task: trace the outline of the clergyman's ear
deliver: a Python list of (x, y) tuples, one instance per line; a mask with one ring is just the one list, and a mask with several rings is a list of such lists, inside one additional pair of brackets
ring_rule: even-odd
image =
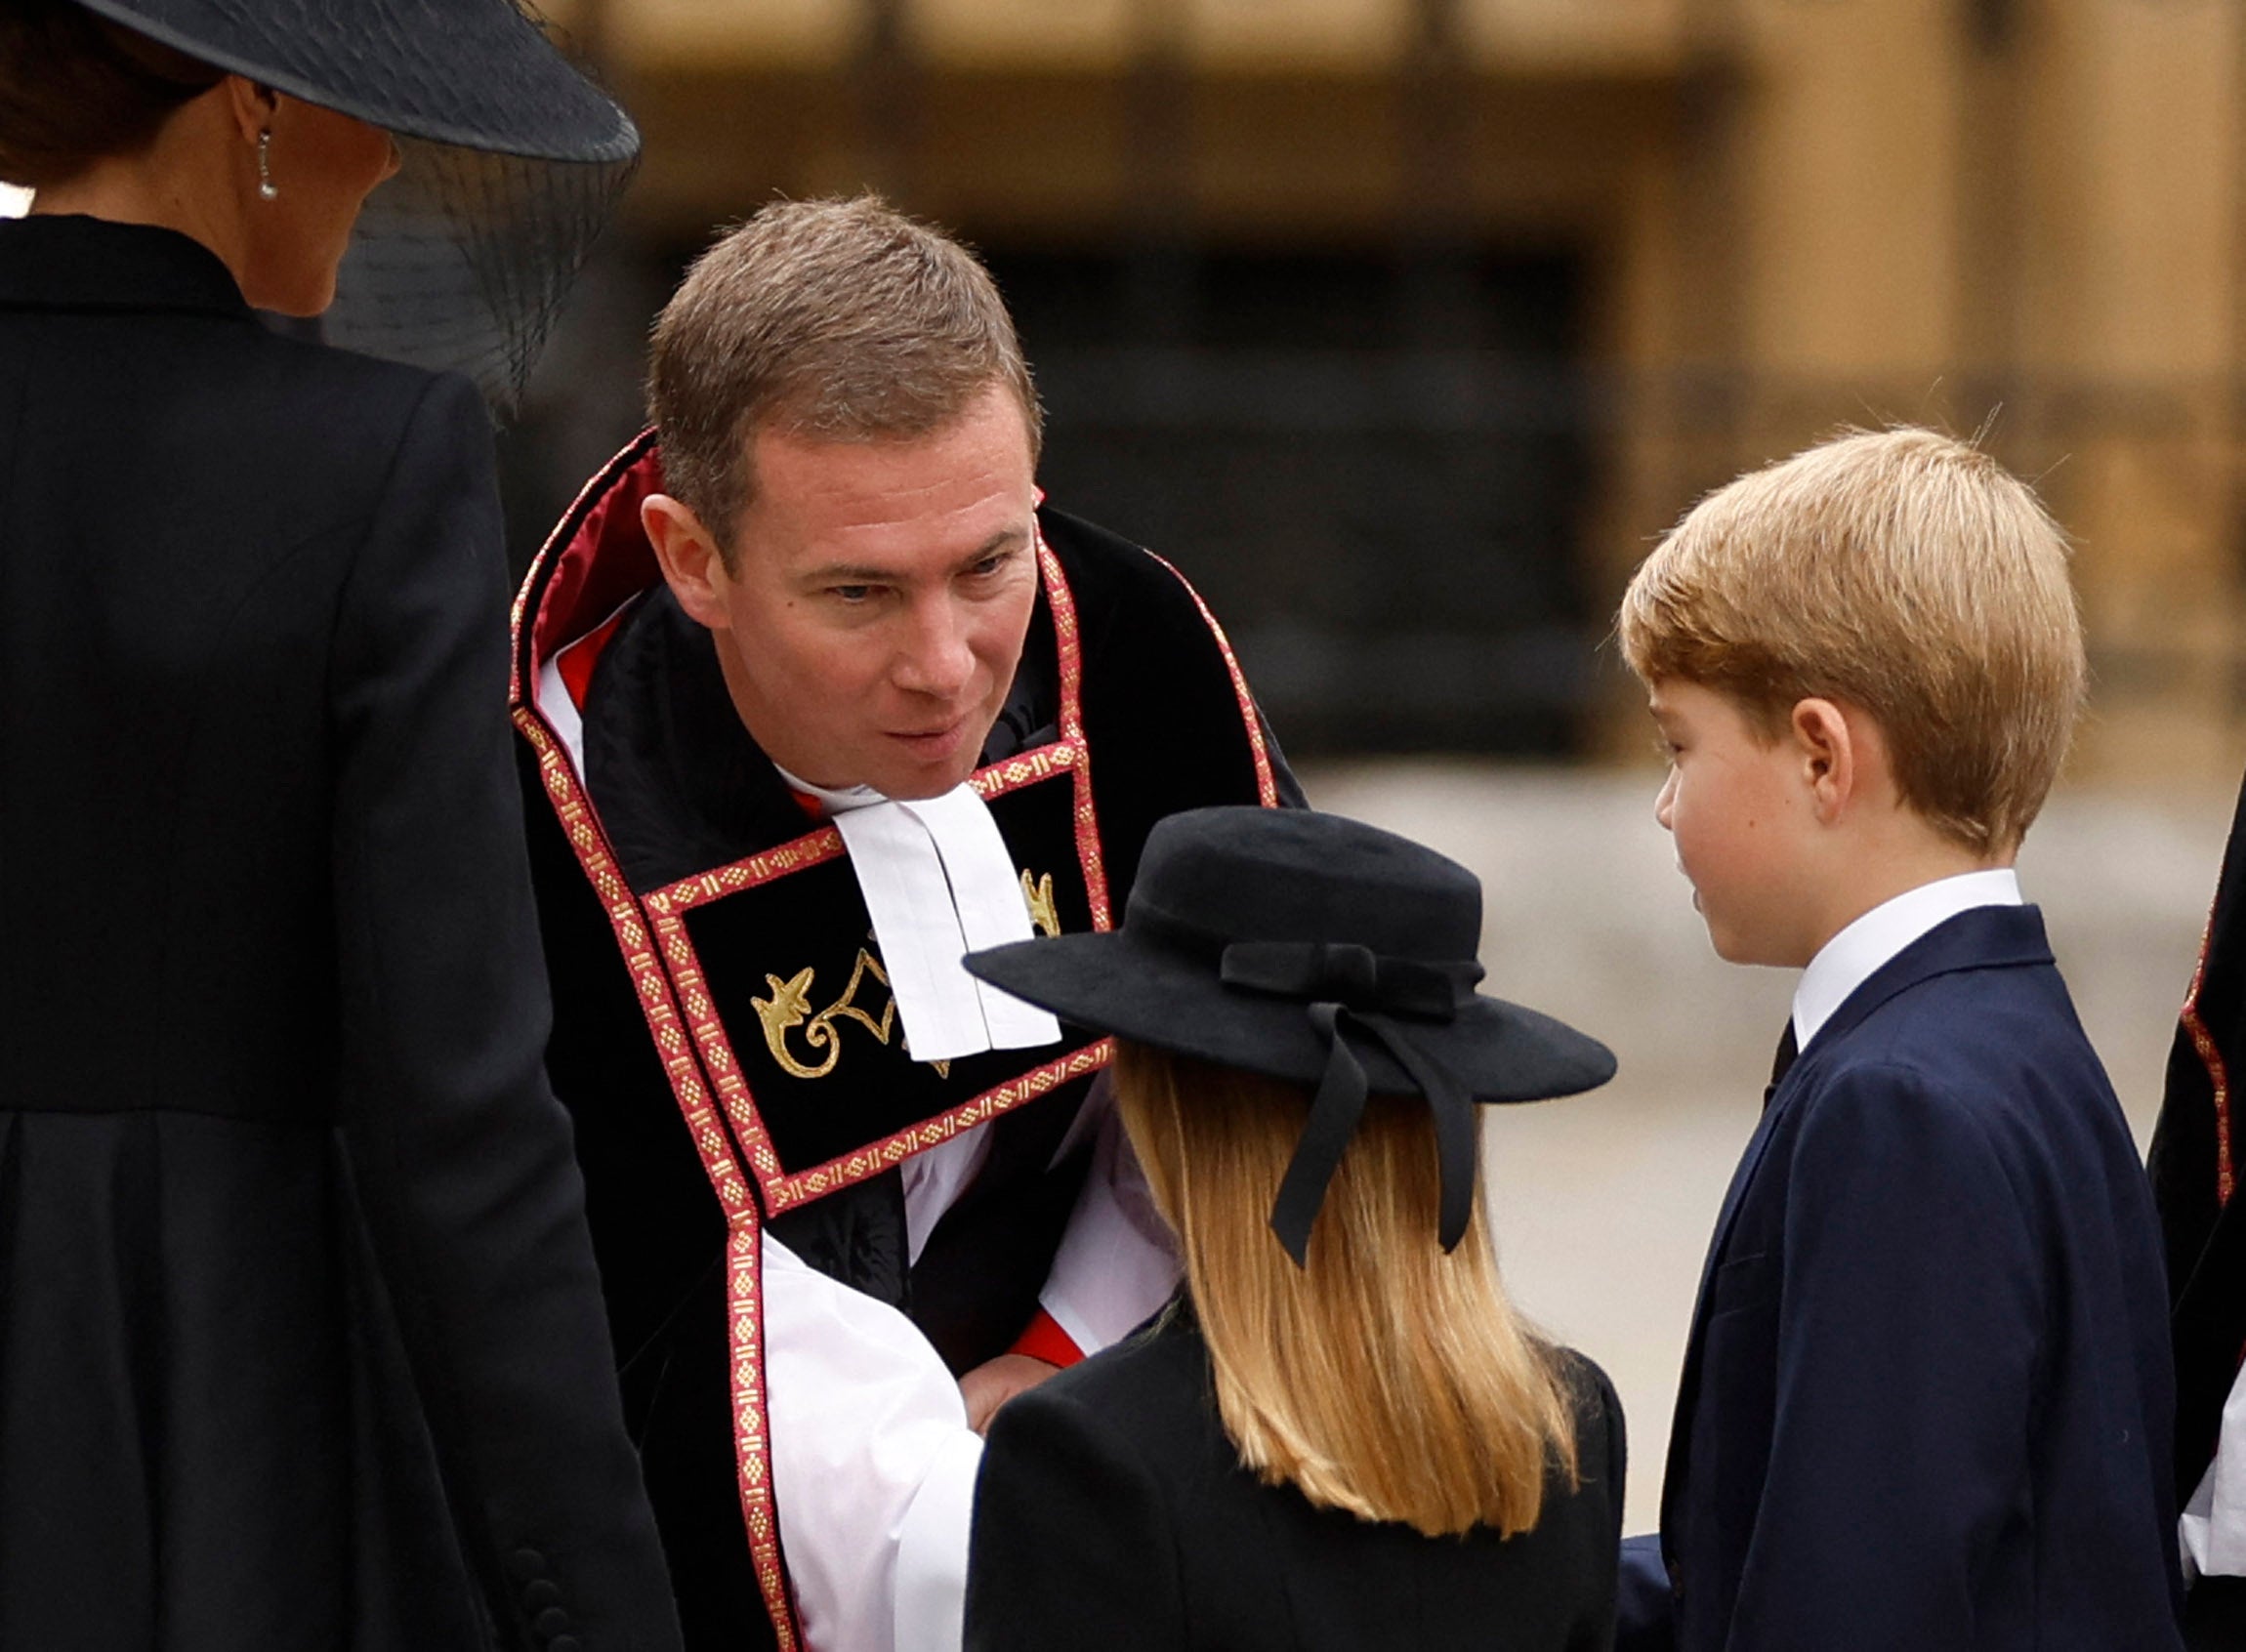
[(717, 544), (693, 511), (681, 500), (656, 492), (645, 498), (641, 507), (641, 522), (661, 567), (664, 578), (684, 611), (696, 622), (713, 631), (729, 628), (725, 597), (730, 583)]

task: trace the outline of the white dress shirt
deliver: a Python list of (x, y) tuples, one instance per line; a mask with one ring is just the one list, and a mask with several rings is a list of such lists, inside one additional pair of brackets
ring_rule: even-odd
[(1917, 887), (1869, 910), (1832, 936), (1819, 950), (1804, 971), (1793, 998), (1792, 1020), (1797, 1049), (1805, 1052), (1833, 1014), (1865, 981), (1916, 940), (1956, 915), (1982, 906), (2020, 906), (2022, 898), (2016, 873), (2007, 867), (1955, 875)]

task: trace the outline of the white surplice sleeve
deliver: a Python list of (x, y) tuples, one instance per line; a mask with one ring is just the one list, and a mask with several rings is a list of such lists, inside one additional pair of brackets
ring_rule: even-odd
[(2179, 1519), (2182, 1558), (2186, 1580), (2208, 1575), (2232, 1576), (2246, 1574), (2246, 1371), (2234, 1383), (2224, 1409), (2217, 1453)]
[(1118, 1341), (1159, 1309), (1175, 1291), (1182, 1270), (1174, 1239), (1154, 1205), (1149, 1188), (1115, 1111), (1108, 1075), (1103, 1073), (1087, 1097), (1074, 1136), (1086, 1130), (1096, 1132), (1093, 1162), (1040, 1297), (1040, 1306), (1086, 1356)]
[[(972, 1498), (982, 1443), (969, 1427), (960, 1387), (931, 1344), (903, 1314), (816, 1271), (768, 1234), (762, 1239), (767, 1408), (780, 1533), (810, 1652), (960, 1652)], [(1093, 1136), (1093, 1161), (1041, 1297), (1041, 1306), (1087, 1355), (1119, 1339), (1167, 1301), (1180, 1273), (1176, 1254), (1102, 1083), (1095, 1088), (1061, 1153)], [(907, 1215), (915, 1255), (936, 1221), (971, 1181), (988, 1148), (980, 1129), (917, 1158), (907, 1184)]]
[(960, 1388), (933, 1347), (903, 1314), (819, 1273), (767, 1234), (762, 1248), (768, 1419), (780, 1533), (810, 1652), (957, 1652), (961, 1645), (969, 1525), (982, 1441), (969, 1428)]

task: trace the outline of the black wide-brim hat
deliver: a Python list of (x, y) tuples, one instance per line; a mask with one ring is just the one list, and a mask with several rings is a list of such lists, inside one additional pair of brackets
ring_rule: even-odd
[(639, 136), (627, 114), (577, 72), (513, 0), (80, 0), (89, 10), (206, 62), (405, 137), (521, 157), (591, 164), (628, 160), (639, 150)]
[(321, 327), (329, 343), (433, 368), (465, 371), (501, 406), (518, 399), (569, 285), (632, 175), (642, 140), (627, 113), (573, 65), (515, 0), (80, 0), (90, 11), (202, 62), (386, 130), (400, 142), (401, 173), (370, 195)]
[(1306, 810), (1225, 807), (1190, 811), (1162, 820), (1149, 835), (1119, 929), (1030, 940), (968, 955), (971, 972), (1075, 1024), (1213, 1063), (1316, 1087), (1310, 1120), (1272, 1220), (1299, 1262), (1315, 1210), (1369, 1093), (1426, 1096), (1434, 1115), (1444, 1174), (1443, 1243), (1450, 1248), (1463, 1232), (1472, 1192), (1474, 1103), (1518, 1103), (1588, 1092), (1612, 1078), (1616, 1062), (1605, 1046), (1548, 1015), (1478, 992), (1481, 886), (1468, 869), (1410, 840), (1344, 817)]

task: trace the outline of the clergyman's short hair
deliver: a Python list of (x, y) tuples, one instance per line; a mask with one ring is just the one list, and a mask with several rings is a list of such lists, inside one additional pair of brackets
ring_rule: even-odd
[(2087, 671), (2064, 537), (2029, 487), (1974, 445), (1920, 428), (1849, 434), (1733, 481), (1694, 506), (1638, 569), (1621, 603), (1617, 629), (1624, 655), (1641, 680), (1690, 681), (1731, 696), (1762, 734), (1775, 739), (1800, 699), (1817, 696), (1859, 706), (1881, 724), (1902, 800), (1947, 836), (1978, 853), (2017, 846), (2059, 771), (2082, 704)]
[(1021, 402), (1034, 459), (1042, 433), (1041, 409), (1010, 316), (989, 272), (961, 242), (895, 211), (874, 196), (769, 203), (700, 255), (654, 325), (648, 390), (651, 415), (660, 432), (666, 489), (695, 512), (729, 560), (733, 529), (755, 494), (748, 453), (753, 435), (768, 428), (833, 441), (909, 439), (935, 432), (961, 415), (994, 383), (1008, 387)]

